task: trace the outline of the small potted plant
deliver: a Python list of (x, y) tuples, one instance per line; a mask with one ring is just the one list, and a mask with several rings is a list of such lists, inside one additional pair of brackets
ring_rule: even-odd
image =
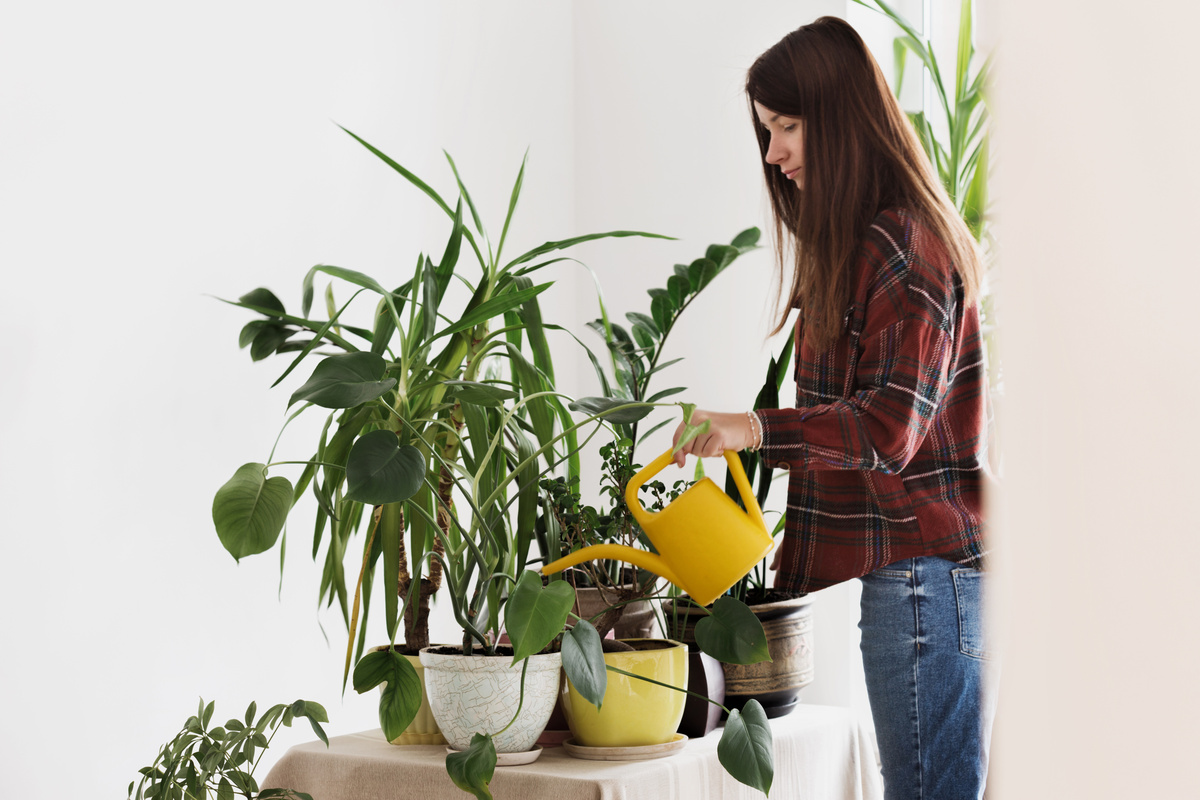
[(241, 719), (231, 718), (222, 726), (210, 726), (216, 704), (200, 699), (196, 715), (190, 717), (176, 736), (161, 747), (154, 763), (140, 769), (141, 778), (128, 785), (129, 800), (167, 800), (184, 797), (194, 800), (233, 798), (239, 796), (251, 799), (313, 800), (308, 794), (284, 788), (260, 789), (253, 773), (280, 726), (290, 726), (295, 718), (307, 718), (318, 737), (328, 746), (328, 739), (320, 723), (328, 721), (324, 708), (318, 703), (302, 700), (270, 707), (255, 719), (257, 706), (252, 702)]

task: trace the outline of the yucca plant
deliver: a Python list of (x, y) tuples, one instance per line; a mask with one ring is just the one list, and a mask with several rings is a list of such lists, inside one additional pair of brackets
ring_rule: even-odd
[[(517, 175), (499, 240), (494, 250), (474, 203), (448, 154), (459, 195), (454, 209), (426, 182), (349, 130), (352, 137), (437, 204), (450, 220), (450, 235), (439, 263), (419, 254), (410, 278), (392, 289), (362, 272), (324, 264), (312, 267), (303, 278), (300, 315), (288, 315), (282, 302), (267, 289), (256, 289), (233, 303), (261, 316), (244, 327), (240, 340), (255, 360), (282, 354), (291, 359), (276, 385), (312, 356), (320, 358), (307, 382), (292, 395), (287, 407), (298, 407), (284, 425), (310, 409), (325, 409), (325, 421), (316, 443), (302, 460), (244, 464), (215, 495), (212, 515), (221, 542), (236, 559), (275, 547), (294, 504), (309, 488), (317, 501), (311, 553), (324, 561), (318, 602), (339, 605), (349, 632), (345, 672), (362, 652), (372, 589), (382, 571), (388, 637), (395, 643), (400, 619), (405, 619), (405, 645), (414, 653), (428, 643), (428, 601), (441, 583), (441, 561), (425, 557), (458, 533), (452, 529), (454, 465), (460, 462), (461, 433), (472, 421), (466, 397), (478, 390), (478, 378), (492, 374), (511, 398), (525, 398), (507, 430), (506, 448), (488, 454), (490, 466), (502, 470), (509, 452), (538, 450), (544, 466), (565, 462), (569, 474), (579, 474), (573, 432), (556, 441), (556, 428), (571, 428), (571, 417), (560, 398), (552, 392), (554, 372), (538, 297), (551, 283), (534, 284), (531, 275), (565, 258), (547, 255), (596, 238), (657, 235), (618, 230), (548, 242), (506, 262), (501, 257), (524, 180), (525, 163)], [(536, 479), (516, 493), (518, 528), (531, 531), (537, 507)], [(363, 294), (376, 300), (364, 326), (347, 323), (348, 309)], [(317, 277), (328, 276), (325, 319), (312, 314)], [(463, 283), (471, 295), (464, 305), (451, 307), (447, 290), (452, 279)], [(303, 467), (296, 483), (271, 472), (286, 463)], [(340, 306), (334, 299), (334, 284), (352, 292)], [(345, 562), (349, 557), (360, 580), (346, 580)], [(468, 270), (460, 257), (466, 249), (478, 266)], [(355, 549), (353, 535), (364, 526), (367, 532)], [(474, 463), (472, 471), (489, 475), (487, 468)], [(464, 224), (464, 202), (474, 225)]]

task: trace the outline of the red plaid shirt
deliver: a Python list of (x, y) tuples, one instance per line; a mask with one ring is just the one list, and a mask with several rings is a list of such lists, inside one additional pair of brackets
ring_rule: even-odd
[(940, 242), (904, 211), (889, 210), (876, 217), (862, 245), (843, 333), (832, 349), (819, 353), (802, 344), (802, 321), (797, 324), (797, 408), (759, 410), (763, 431), (762, 455), (769, 465), (790, 471), (786, 524), (776, 586), (802, 592), (814, 590), (865, 574), (904, 558), (934, 555), (976, 568), (983, 565), (982, 483), (985, 475), (987, 386), (977, 307), (964, 307), (961, 284)]

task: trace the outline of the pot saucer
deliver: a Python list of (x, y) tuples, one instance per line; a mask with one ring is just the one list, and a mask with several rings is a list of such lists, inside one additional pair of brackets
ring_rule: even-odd
[[(513, 766), (527, 764), (536, 761), (541, 754), (543, 749), (540, 745), (536, 745), (532, 750), (522, 752), (506, 753), (497, 753), (497, 766)], [(446, 749), (447, 753), (458, 753), (463, 752), (447, 745)]]
[(608, 747), (594, 747), (577, 744), (573, 738), (563, 741), (563, 747), (570, 756), (583, 759), (606, 761), (632, 761), (647, 760), (668, 757), (682, 750), (687, 745), (688, 737), (677, 732), (672, 739), (665, 743), (642, 746)]

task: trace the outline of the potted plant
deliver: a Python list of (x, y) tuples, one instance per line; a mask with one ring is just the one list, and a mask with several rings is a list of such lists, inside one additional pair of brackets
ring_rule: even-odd
[(176, 736), (161, 747), (154, 763), (140, 769), (141, 779), (128, 785), (129, 800), (166, 800), (183, 797), (195, 800), (232, 798), (239, 795), (246, 798), (312, 800), (308, 794), (284, 788), (260, 789), (253, 773), (281, 725), (290, 727), (295, 718), (307, 718), (318, 737), (328, 746), (328, 739), (320, 723), (328, 721), (324, 707), (312, 701), (298, 700), (290, 704), (272, 706), (255, 720), (256, 704), (252, 702), (241, 719), (231, 718), (222, 726), (210, 727), (215, 705), (201, 698), (196, 715), (190, 717)]
[[(570, 415), (552, 388), (554, 373), (537, 296), (551, 284), (534, 284), (530, 276), (561, 259), (547, 255), (595, 238), (654, 235), (621, 230), (548, 242), (506, 262), (503, 249), (524, 178), (524, 163), (517, 177), (500, 239), (494, 248), (450, 156), (459, 196), (454, 209), (424, 181), (350, 131), (346, 132), (436, 203), (448, 216), (450, 233), (439, 262), (419, 255), (410, 277), (395, 288), (358, 271), (322, 264), (311, 268), (303, 278), (300, 314), (289, 314), (274, 293), (258, 288), (232, 303), (259, 315), (242, 329), (240, 342), (255, 360), (282, 355), (290, 362), (275, 384), (314, 360), (309, 379), (290, 396), (291, 420), (309, 410), (326, 414), (320, 435), (301, 460), (243, 464), (215, 495), (212, 516), (221, 542), (236, 559), (268, 550), (277, 544), (290, 511), (307, 490), (316, 498), (312, 552), (324, 562), (318, 601), (339, 605), (348, 631), (345, 677), (363, 654), (373, 586), (382, 579), (385, 588), (385, 620), (389, 641), (394, 645), (403, 619), (405, 652), (412, 661), (428, 642), (428, 602), (443, 580), (441, 560), (429, 557), (460, 534), (452, 529), (454, 469), (467, 466), (459, 452), (464, 429), (487, 422), (478, 402), (479, 377), (503, 373), (504, 388), (492, 388), (486, 398), (529, 398), (507, 430), (518, 446), (531, 450), (530, 440), (536, 441), (544, 464), (567, 462), (568, 475), (579, 471), (573, 432), (551, 444), (557, 424), (570, 428)], [(523, 489), (516, 507), (524, 531), (530, 529), (536, 506), (536, 483)], [(374, 301), (365, 325), (350, 324), (348, 310), (363, 294)], [(451, 306), (448, 288), (455, 278), (466, 284), (470, 297), (462, 306)], [(313, 313), (317, 278), (328, 277), (324, 318)], [(273, 472), (287, 463), (303, 467), (295, 483)], [(511, 557), (523, 564), (530, 541), (518, 540)], [(460, 263), (464, 251), (474, 256), (478, 272)], [(343, 302), (335, 301), (335, 285), (352, 293)], [(349, 559), (359, 578), (347, 580), (345, 560)], [(474, 226), (464, 223), (464, 202)]]

